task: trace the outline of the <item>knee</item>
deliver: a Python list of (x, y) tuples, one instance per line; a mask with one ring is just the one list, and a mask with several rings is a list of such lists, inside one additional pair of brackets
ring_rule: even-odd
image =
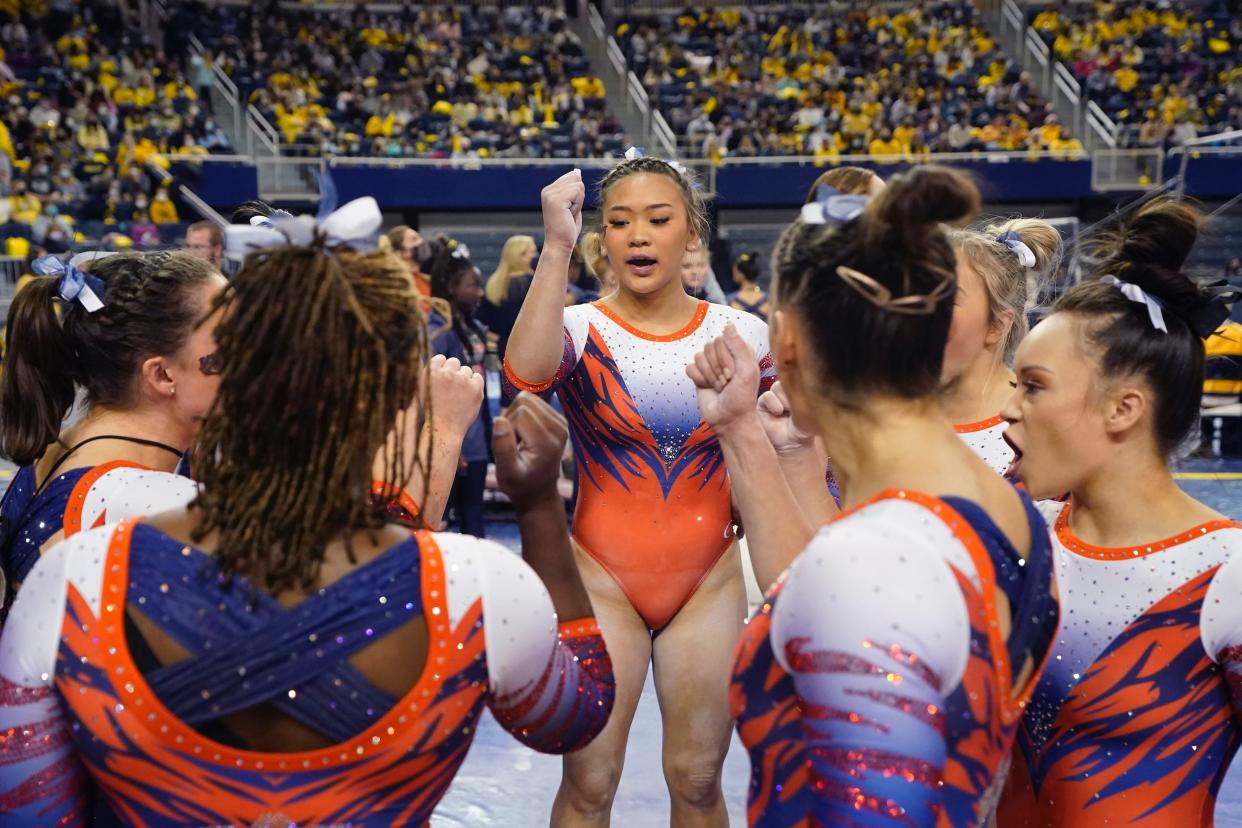
[(621, 778), (622, 762), (618, 761), (596, 761), (589, 764), (574, 762), (566, 763), (562, 786), (562, 791), (570, 807), (579, 814), (603, 817), (609, 813)]
[(671, 796), (690, 807), (701, 809), (714, 808), (721, 796), (722, 757), (710, 752), (678, 751), (664, 757), (664, 772)]

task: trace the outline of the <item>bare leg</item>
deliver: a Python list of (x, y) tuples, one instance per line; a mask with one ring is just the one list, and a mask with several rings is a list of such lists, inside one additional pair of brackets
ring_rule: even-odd
[(609, 651), (616, 681), (616, 697), (609, 721), (598, 737), (587, 747), (564, 756), (562, 781), (553, 805), (551, 824), (555, 828), (586, 828), (609, 826), (612, 805), (621, 775), (630, 727), (637, 707), (651, 659), (651, 640), (648, 628), (611, 576), (596, 561), (574, 546), (581, 574)]
[(671, 798), (671, 825), (677, 828), (728, 826), (728, 818), (721, 786), (722, 765), (730, 744), (732, 725), (728, 704), (728, 684), (734, 649), (744, 624), (746, 601), (739, 554), (736, 545), (721, 558), (705, 581), (673, 620), (654, 640), (654, 678), (663, 721), (663, 767)]

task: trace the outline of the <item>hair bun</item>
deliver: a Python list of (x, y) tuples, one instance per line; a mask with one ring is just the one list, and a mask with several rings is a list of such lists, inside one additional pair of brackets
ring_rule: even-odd
[(1129, 266), (1148, 265), (1176, 272), (1182, 269), (1197, 240), (1203, 219), (1201, 211), (1188, 202), (1160, 196), (1143, 205), (1124, 223), (1115, 237), (1106, 237), (1105, 243), (1112, 246), (1109, 258), (1119, 270)]
[(869, 227), (868, 235), (874, 240), (878, 237), (893, 234), (901, 238), (918, 238), (930, 234), (942, 223), (957, 223), (969, 220), (981, 209), (981, 199), (977, 188), (967, 175), (943, 166), (927, 165), (893, 177), (884, 190), (872, 200), (863, 215)]

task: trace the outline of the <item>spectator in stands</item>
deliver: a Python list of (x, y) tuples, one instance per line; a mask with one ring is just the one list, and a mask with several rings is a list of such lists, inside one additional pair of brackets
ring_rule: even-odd
[(12, 188), (12, 194), (9, 199), (10, 205), (10, 220), (25, 225), (32, 225), (41, 212), (41, 203), (36, 196), (28, 192), (27, 183), (24, 179), (19, 178), (14, 181)]
[(156, 192), (154, 199), (150, 206), (150, 217), (152, 222), (157, 225), (177, 224), (179, 220), (178, 212), (175, 204), (170, 197), (166, 187), (160, 187)]
[(132, 221), (130, 225), (130, 237), (136, 247), (143, 248), (154, 248), (160, 244), (160, 234), (157, 226), (152, 222), (146, 208), (139, 209), (136, 204)]
[(193, 257), (208, 261), (219, 271), (223, 266), (223, 253), (224, 239), (222, 230), (215, 222), (203, 220), (191, 224), (186, 231), (184, 250)]

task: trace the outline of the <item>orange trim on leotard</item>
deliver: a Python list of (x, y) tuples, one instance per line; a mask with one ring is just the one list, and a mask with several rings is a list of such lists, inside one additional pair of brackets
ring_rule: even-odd
[[(420, 506), (411, 495), (402, 488), (395, 500), (396, 504), (409, 515), (410, 519), (414, 520), (420, 513)], [(372, 480), (371, 494), (373, 498), (387, 498), (389, 487), (384, 481)]]
[(427, 658), (421, 674), (414, 686), (369, 728), (345, 742), (310, 751), (273, 753), (234, 748), (207, 738), (173, 715), (153, 692), (133, 660), (125, 640), (124, 617), (132, 530), (139, 520), (133, 519), (120, 523), (110, 539), (108, 552), (109, 564), (105, 569), (99, 628), (102, 643), (98, 650), (113, 684), (126, 690), (126, 705), (140, 707), (149, 714), (138, 719), (154, 742), (176, 742), (177, 752), (192, 755), (198, 763), (271, 772), (326, 768), (349, 763), (380, 745), (408, 733), (410, 728), (399, 724), (437, 694), (445, 676), (435, 662), (442, 648), (448, 648), (450, 634), (442, 552), (429, 532), (418, 532), (424, 615), (428, 631)]
[[(62, 535), (66, 538), (83, 530), (82, 523), (83, 512), (86, 499), (93, 485), (107, 473), (119, 468), (133, 468), (146, 471), (154, 471), (150, 467), (124, 460), (114, 460), (93, 467), (83, 475), (75, 485), (69, 496), (62, 522)], [(104, 511), (90, 529), (106, 523), (106, 506)]]
[(558, 638), (562, 639), (576, 638), (597, 635), (601, 632), (597, 620), (594, 616), (581, 618), (558, 623)]
[(979, 422), (954, 425), (955, 432), (961, 434), (982, 431), (1005, 423), (1003, 416), (997, 415)]
[(590, 303), (606, 317), (632, 335), (648, 341), (659, 342), (670, 342), (685, 338), (698, 329), (706, 317), (709, 307), (709, 303), (701, 299), (695, 313), (689, 322), (679, 330), (668, 334), (653, 334), (642, 330), (634, 326), (619, 316), (616, 312), (600, 301)]
[(1072, 504), (1067, 502), (1055, 521), (1055, 531), (1058, 539), (1065, 548), (1084, 557), (1102, 560), (1118, 560), (1140, 558), (1181, 544), (1210, 533), (1230, 528), (1242, 529), (1242, 523), (1226, 519), (1219, 519), (1205, 522), (1175, 536), (1154, 542), (1124, 547), (1102, 547), (1087, 543), (1074, 535), (1069, 526), (1069, 518)]
[(556, 374), (544, 381), (537, 382), (533, 382), (523, 379), (514, 373), (509, 362), (506, 358), (503, 362), (502, 368), (505, 378), (515, 387), (521, 391), (537, 394), (541, 393), (549, 389), (553, 385), (556, 380)]

